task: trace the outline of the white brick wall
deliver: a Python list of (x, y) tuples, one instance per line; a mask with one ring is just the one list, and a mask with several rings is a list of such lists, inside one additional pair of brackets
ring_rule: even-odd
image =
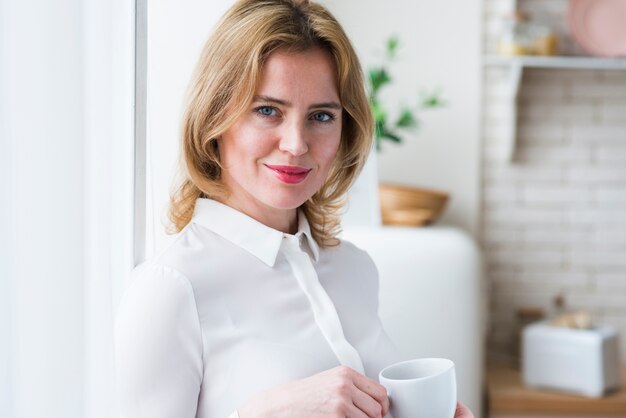
[[(543, 307), (549, 315), (554, 313), (553, 298), (561, 293), (569, 309), (589, 309), (595, 320), (618, 327), (626, 343), (626, 71), (533, 69), (525, 71), (520, 92), (518, 112), (518, 146), (514, 163), (501, 162), (499, 155), (511, 116), (508, 106), (506, 70), (487, 67), (484, 72), (483, 110), (482, 240), (491, 292), (491, 322), (489, 342), (491, 356), (509, 355), (513, 350), (517, 308), (529, 305)], [(565, 22), (567, 0), (523, 0), (518, 5), (538, 20), (551, 24), (560, 33), (562, 54), (582, 54), (580, 48), (568, 37)], [(485, 0), (484, 49), (493, 54), (496, 43), (500, 17), (514, 2), (499, 0)], [(626, 344), (621, 345), (626, 361)]]

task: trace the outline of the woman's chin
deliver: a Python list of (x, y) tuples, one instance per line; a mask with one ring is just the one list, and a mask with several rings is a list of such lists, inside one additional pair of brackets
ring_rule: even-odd
[(270, 207), (281, 210), (293, 210), (298, 208), (304, 204), (310, 197), (309, 195), (299, 195), (295, 196), (289, 193), (284, 194), (279, 192), (273, 195), (270, 199), (265, 200), (265, 204)]

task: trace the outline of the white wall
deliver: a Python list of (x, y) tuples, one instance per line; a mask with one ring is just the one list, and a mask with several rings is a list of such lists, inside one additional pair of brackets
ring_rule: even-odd
[[(626, 70), (525, 69), (520, 90), (517, 127), (518, 140), (514, 162), (501, 161), (497, 156), (509, 124), (507, 88), (508, 73), (502, 68), (487, 68), (485, 72), (485, 101), (483, 155), (482, 238), (492, 298), (490, 348), (492, 357), (512, 358), (516, 351), (517, 310), (522, 307), (534, 306), (542, 308), (548, 316), (557, 313), (552, 300), (557, 296), (563, 296), (568, 310), (584, 309), (591, 313), (595, 322), (614, 326), (621, 335), (622, 359), (626, 360), (626, 207)], [(562, 54), (580, 54), (581, 50), (569, 35), (567, 27), (568, 0), (520, 2), (520, 7), (537, 20), (549, 25), (559, 34)], [(493, 53), (497, 40), (497, 29), (502, 13), (506, 10), (500, 0), (488, 0), (485, 9), (485, 48)]]
[(148, 67), (147, 104), (148, 120), (147, 129), (148, 153), (147, 162), (148, 166), (147, 243), (146, 256), (148, 257), (164, 245), (169, 238), (164, 232), (164, 227), (167, 223), (167, 207), (169, 200), (170, 187), (177, 168), (177, 159), (179, 152), (180, 128), (186, 89), (190, 78), (203, 46), (212, 28), (233, 1), (227, 0), (188, 0), (183, 3), (171, 1), (150, 2), (148, 6)]
[(450, 192), (451, 200), (441, 222), (458, 226), (473, 234), (477, 230), (479, 194), (479, 132), (481, 24), (481, 0), (464, 1), (390, 0), (386, 1), (372, 0), (349, 1), (343, 0), (321, 0), (342, 24), (358, 51), (365, 68), (379, 63), (382, 56), (384, 41), (392, 34), (398, 35), (402, 43), (397, 63), (390, 68), (395, 81), (383, 97), (391, 108), (398, 103), (413, 104), (420, 89), (440, 86), (449, 104), (443, 109), (422, 113), (422, 128), (415, 134), (408, 135), (403, 145), (387, 144), (379, 155), (379, 174), (381, 180), (444, 190)]

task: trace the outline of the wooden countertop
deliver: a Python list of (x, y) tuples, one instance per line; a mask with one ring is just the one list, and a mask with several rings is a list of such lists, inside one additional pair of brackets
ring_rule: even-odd
[[(613, 415), (626, 414), (626, 388), (623, 387), (619, 390), (597, 399), (580, 396), (563, 394), (548, 391), (529, 389), (522, 384), (520, 372), (509, 367), (489, 367), (487, 374), (488, 408), (490, 413), (550, 413), (575, 415), (580, 414)], [(622, 382), (626, 382), (626, 366), (623, 371), (623, 377)]]

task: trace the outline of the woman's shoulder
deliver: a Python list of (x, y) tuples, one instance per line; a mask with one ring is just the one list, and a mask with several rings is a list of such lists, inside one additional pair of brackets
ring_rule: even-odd
[(335, 252), (337, 257), (338, 256), (373, 264), (372, 258), (367, 252), (356, 245), (350, 241), (345, 239), (339, 239), (339, 245), (334, 247), (330, 247), (331, 252)]
[(338, 245), (333, 247), (329, 247), (321, 251), (321, 257), (339, 269), (347, 269), (354, 273), (359, 273), (355, 276), (364, 277), (370, 277), (377, 282), (378, 272), (375, 263), (368, 253), (351, 242), (342, 238)]
[(125, 293), (125, 297), (130, 297), (127, 295), (139, 294), (144, 295), (153, 293), (158, 294), (165, 292), (171, 292), (183, 295), (193, 293), (193, 289), (190, 281), (185, 275), (174, 267), (159, 263), (158, 260), (152, 259), (143, 262), (135, 267), (131, 273), (130, 280)]
[(130, 280), (124, 292), (117, 314), (117, 324), (132, 323), (140, 318), (150, 318), (157, 323), (164, 323), (170, 317), (184, 311), (196, 312), (194, 292), (192, 285), (182, 273), (168, 266), (158, 264), (151, 260), (139, 265), (133, 269)]
[(133, 268), (122, 299), (126, 303), (136, 304), (134, 303), (148, 304), (154, 302), (161, 301), (162, 297), (169, 293), (171, 297), (165, 299), (170, 303), (186, 303), (193, 299), (194, 289), (193, 282), (185, 268), (185, 242), (188, 238), (188, 234), (185, 229), (171, 238), (165, 247)]
[[(321, 280), (325, 283), (335, 282), (340, 288), (348, 290), (345, 294), (352, 295), (346, 303), (364, 306), (376, 306), (378, 298), (379, 280), (378, 270), (374, 262), (368, 253), (351, 242), (346, 240), (342, 239), (337, 246), (324, 249), (320, 254), (320, 261), (322, 265), (321, 271), (327, 272)], [(356, 299), (351, 297), (358, 294)]]
[(210, 231), (199, 228), (193, 224), (189, 224), (179, 232), (172, 236), (163, 247), (140, 266), (136, 268), (138, 276), (153, 273), (183, 277), (193, 284), (201, 275), (202, 280), (206, 280), (209, 273), (215, 269), (210, 267), (219, 264), (223, 258), (224, 243), (222, 238)]
[(161, 280), (180, 281), (184, 282), (188, 280), (184, 274), (173, 266), (161, 262), (159, 258), (155, 257), (144, 261), (137, 265), (131, 272), (131, 283), (143, 280)]

